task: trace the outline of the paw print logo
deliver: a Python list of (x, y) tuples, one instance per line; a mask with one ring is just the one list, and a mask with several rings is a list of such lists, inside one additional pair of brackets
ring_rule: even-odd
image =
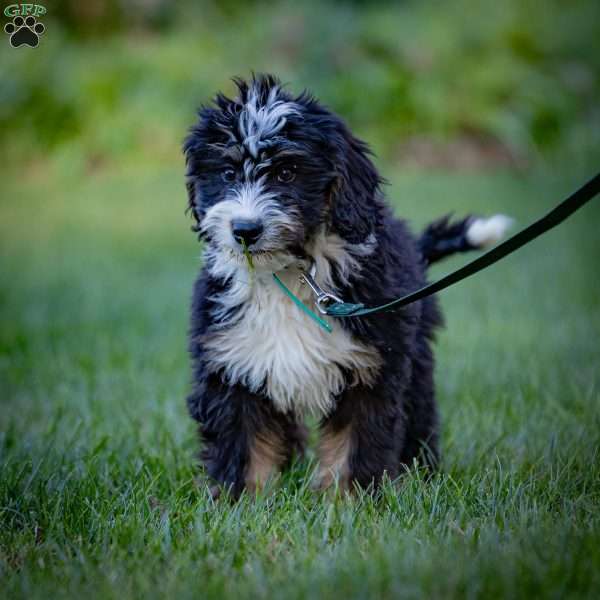
[(32, 47), (36, 47), (39, 42), (39, 36), (43, 34), (45, 30), (45, 26), (34, 17), (30, 15), (24, 19), (20, 16), (14, 17), (12, 21), (6, 24), (4, 28), (5, 32), (10, 35), (10, 44), (16, 48), (20, 46), (25, 45)]

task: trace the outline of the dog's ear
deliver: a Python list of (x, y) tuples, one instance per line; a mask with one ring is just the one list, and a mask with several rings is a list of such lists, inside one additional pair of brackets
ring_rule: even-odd
[(185, 213), (191, 215), (195, 222), (192, 226), (192, 231), (198, 232), (200, 228), (200, 219), (195, 182), (192, 177), (188, 176), (186, 183), (186, 187), (188, 196), (188, 200), (186, 209)]
[(231, 137), (227, 132), (231, 125), (232, 116), (236, 109), (237, 104), (219, 92), (213, 101), (217, 108), (203, 105), (198, 112), (198, 120), (190, 129), (183, 143), (183, 152), (187, 166), (186, 177), (186, 185), (188, 196), (186, 213), (191, 214), (195, 221), (192, 231), (199, 232), (199, 223), (204, 216), (201, 204), (199, 180), (207, 165), (221, 159), (213, 148), (223, 146)]
[(335, 176), (330, 192), (329, 204), (330, 226), (333, 231), (350, 243), (362, 243), (374, 231), (381, 213), (381, 207), (378, 197), (378, 189), (382, 180), (369, 157), (370, 152), (367, 145), (353, 136), (344, 123), (335, 119), (333, 134), (328, 137)]
[(198, 186), (196, 181), (198, 173), (202, 170), (201, 158), (205, 154), (205, 150), (208, 144), (208, 137), (207, 124), (214, 111), (203, 106), (199, 112), (199, 120), (190, 130), (188, 135), (183, 142), (183, 153), (185, 157), (186, 165), (186, 186), (188, 198), (186, 210), (186, 214), (190, 214), (196, 223), (191, 227), (193, 231), (198, 232), (201, 218)]

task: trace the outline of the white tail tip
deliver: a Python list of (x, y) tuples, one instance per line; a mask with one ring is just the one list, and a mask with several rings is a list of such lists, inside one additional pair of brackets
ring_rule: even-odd
[(466, 232), (466, 239), (472, 246), (479, 247), (485, 247), (494, 245), (502, 239), (513, 223), (513, 219), (505, 215), (498, 214), (487, 218), (475, 218), (469, 225)]

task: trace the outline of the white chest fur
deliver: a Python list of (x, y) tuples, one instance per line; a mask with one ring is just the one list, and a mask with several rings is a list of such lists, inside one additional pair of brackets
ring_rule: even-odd
[[(346, 385), (372, 384), (380, 364), (380, 358), (375, 350), (357, 341), (334, 319), (329, 319), (333, 331), (329, 333), (320, 327), (298, 308), (276, 285), (269, 273), (261, 273), (250, 283), (236, 281), (227, 295), (231, 297), (244, 297), (240, 313), (230, 322), (213, 330), (204, 341), (208, 369), (223, 372), (229, 384), (241, 383), (253, 391), (264, 391), (279, 410), (309, 411), (324, 415), (331, 409), (334, 396), (342, 391)], [(291, 268), (279, 273), (285, 284), (311, 308), (314, 302), (307, 285), (300, 284), (297, 269)], [(350, 382), (344, 374), (344, 370), (352, 372)]]

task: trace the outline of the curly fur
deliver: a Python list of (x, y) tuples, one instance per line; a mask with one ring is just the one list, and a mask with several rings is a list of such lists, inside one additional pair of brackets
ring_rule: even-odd
[[(312, 299), (309, 290), (299, 282), (299, 273), (314, 260), (319, 283), (348, 301), (375, 304), (404, 295), (426, 283), (426, 265), (448, 254), (477, 247), (481, 236), (467, 236), (472, 218), (451, 225), (447, 218), (432, 225), (416, 240), (403, 221), (394, 217), (384, 201), (380, 178), (365, 144), (352, 135), (343, 121), (305, 92), (294, 97), (272, 76), (258, 76), (247, 82), (237, 79), (238, 95), (234, 100), (218, 94), (213, 105), (203, 107), (184, 144), (189, 205), (205, 247), (204, 265), (194, 288), (191, 316), (190, 349), (193, 365), (193, 387), (188, 399), (190, 414), (198, 421), (203, 445), (202, 457), (207, 473), (234, 495), (263, 484), (305, 447), (303, 416), (308, 410), (319, 415), (321, 433), (320, 454), (321, 466), (316, 484), (322, 488), (337, 480), (344, 485), (376, 486), (386, 472), (392, 479), (415, 460), (432, 468), (439, 461), (439, 423), (434, 393), (432, 339), (443, 319), (433, 296), (396, 311), (354, 319), (331, 320), (331, 335), (314, 325), (274, 284), (270, 273), (275, 272), (308, 304)], [(250, 248), (256, 270), (250, 271), (242, 249), (231, 233), (233, 219), (259, 219), (265, 231)]]

